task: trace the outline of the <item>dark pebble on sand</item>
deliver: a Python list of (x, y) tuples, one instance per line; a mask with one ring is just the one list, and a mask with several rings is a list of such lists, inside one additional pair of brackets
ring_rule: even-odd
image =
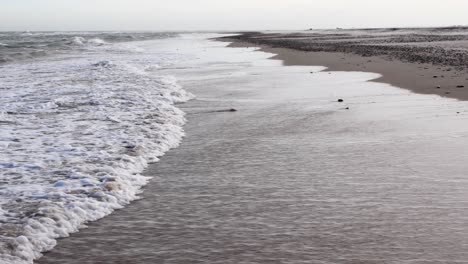
[[(212, 111), (213, 112), (237, 112), (237, 109), (232, 108), (230, 109), (226, 109), (222, 110)], [(210, 113), (209, 111), (208, 113)]]
[(344, 102), (344, 100), (342, 99), (338, 99), (337, 102)]
[(457, 88), (464, 88), (464, 85), (457, 85)]

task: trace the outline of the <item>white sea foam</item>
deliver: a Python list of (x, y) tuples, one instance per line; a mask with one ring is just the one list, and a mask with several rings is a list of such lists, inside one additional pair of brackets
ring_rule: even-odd
[[(80, 46), (88, 44), (88, 45), (95, 46), (102, 46), (106, 44), (107, 44), (107, 42), (99, 38), (95, 38), (87, 39), (81, 36), (76, 36), (72, 38), (71, 39), (71, 44)], [(130, 44), (129, 46), (131, 46)]]
[(94, 39), (89, 39), (87, 42), (87, 43), (92, 44), (97, 46), (101, 46), (106, 44), (107, 43), (103, 40), (98, 38), (92, 38)]
[(173, 105), (191, 99), (192, 95), (184, 91), (172, 76), (155, 76), (154, 72), (148, 71), (148, 61), (157, 66), (157, 58), (132, 52), (127, 55), (113, 55), (102, 50), (99, 54), (91, 53), (80, 59), (63, 59), (13, 65), (2, 69), (0, 107), (0, 181), (4, 183), (0, 190), (0, 263), (18, 264), (30, 263), (44, 251), (49, 250), (55, 246), (57, 238), (68, 236), (71, 232), (75, 232), (87, 221), (97, 220), (137, 198), (141, 188), (149, 179), (141, 174), (149, 162), (154, 162), (169, 149), (177, 146), (183, 135), (184, 113)]
[(78, 36), (74, 37), (73, 36), (72, 42), (73, 44), (78, 45), (84, 45), (85, 41), (86, 42), (85, 38)]

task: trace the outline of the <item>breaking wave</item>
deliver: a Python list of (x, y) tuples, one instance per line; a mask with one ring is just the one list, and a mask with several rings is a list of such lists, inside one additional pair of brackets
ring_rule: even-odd
[[(176, 79), (170, 76), (158, 76), (148, 70), (148, 63), (158, 59), (149, 57), (141, 58), (142, 54), (133, 54), (114, 56), (103, 51), (102, 54), (89, 53), (79, 58), (71, 57), (67, 60), (43, 61), (4, 67), (0, 82), (0, 181), (5, 184), (0, 189), (0, 263), (18, 264), (29, 263), (41, 256), (41, 252), (52, 249), (56, 243), (56, 239), (77, 231), (85, 222), (99, 219), (137, 198), (148, 178), (140, 174), (150, 163), (154, 162), (169, 149), (177, 146), (183, 136), (184, 113), (176, 107), (177, 103), (184, 102), (194, 97), (179, 86)], [(76, 42), (84, 43), (82, 39), (72, 38)]]
[(177, 36), (175, 33), (137, 33), (115, 32), (37, 32), (4, 32), (0, 34), (0, 63), (5, 63), (31, 59), (52, 55), (77, 49), (91, 49), (113, 43), (128, 42), (166, 38)]

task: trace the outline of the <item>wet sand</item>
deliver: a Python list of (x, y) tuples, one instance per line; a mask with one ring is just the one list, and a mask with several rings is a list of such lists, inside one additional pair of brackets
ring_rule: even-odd
[[(192, 65), (173, 71), (183, 80), (182, 85), (197, 95), (197, 99), (180, 106), (188, 114), (187, 135), (180, 147), (171, 151), (145, 173), (155, 178), (146, 186), (142, 199), (89, 226), (68, 239), (60, 240), (58, 246), (36, 263), (45, 264), (157, 263), (174, 264), (199, 263), (222, 264), (259, 263), (468, 263), (468, 181), (466, 177), (466, 158), (468, 107), (466, 103), (435, 96), (414, 94), (388, 85), (366, 81), (374, 78), (372, 73), (320, 72), (321, 68), (293, 66), (284, 68), (281, 61), (261, 59), (272, 56), (243, 49), (216, 48), (203, 43), (200, 57), (213, 57), (209, 63)], [(238, 112), (222, 112), (235, 107)], [(189, 40), (187, 46), (193, 47), (195, 42)]]
[(440, 96), (462, 100), (468, 100), (468, 28), (442, 28), (380, 29), (309, 31), (293, 33), (248, 33), (235, 37), (220, 39), (226, 41), (234, 41), (230, 47), (247, 47), (258, 46), (264, 51), (279, 54), (273, 58), (283, 60), (286, 65), (318, 65), (328, 67), (328, 71), (359, 71), (380, 73), (383, 77), (372, 81), (386, 83), (422, 94), (435, 94)]

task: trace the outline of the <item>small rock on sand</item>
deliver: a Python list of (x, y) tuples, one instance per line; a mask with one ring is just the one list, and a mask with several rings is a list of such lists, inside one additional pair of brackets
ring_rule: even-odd
[(458, 85), (455, 87), (460, 88), (464, 88), (466, 86), (462, 85)]
[(342, 99), (338, 99), (337, 102), (344, 102), (344, 100)]

